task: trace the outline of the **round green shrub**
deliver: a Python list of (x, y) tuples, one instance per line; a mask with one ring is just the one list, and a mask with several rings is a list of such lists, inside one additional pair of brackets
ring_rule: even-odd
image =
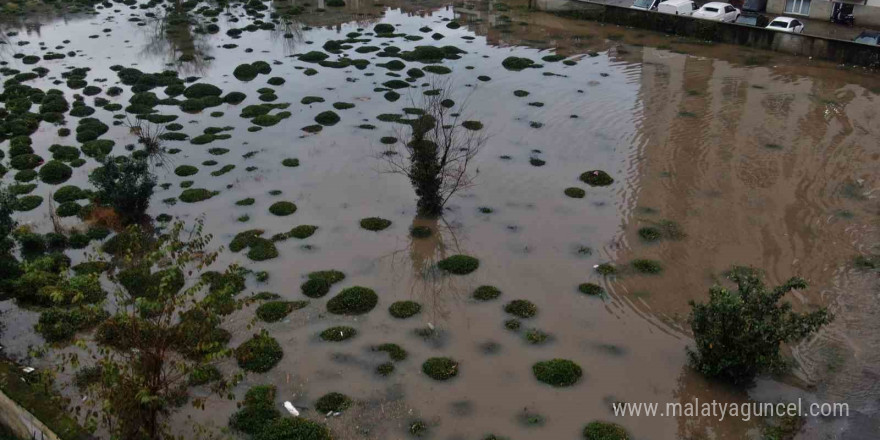
[(24, 212), (33, 210), (34, 209), (41, 205), (43, 201), (43, 197), (36, 195), (29, 195), (18, 198), (15, 204), (15, 210)]
[(40, 178), (44, 183), (51, 184), (59, 184), (68, 180), (72, 174), (72, 170), (69, 166), (58, 160), (51, 160), (40, 168), (39, 173)]
[(351, 407), (353, 403), (352, 399), (341, 393), (335, 392), (331, 392), (326, 394), (318, 399), (315, 404), (315, 408), (318, 412), (323, 414), (341, 412)]
[(297, 207), (294, 203), (286, 201), (280, 201), (270, 205), (269, 212), (277, 216), (287, 216), (292, 214), (296, 212)]
[(662, 238), (662, 232), (657, 228), (648, 226), (639, 229), (638, 234), (643, 241), (650, 242), (656, 241)]
[(450, 68), (440, 65), (429, 65), (422, 68), (423, 71), (440, 75), (448, 74), (452, 72)]
[(421, 305), (419, 303), (412, 301), (399, 301), (391, 304), (389, 311), (394, 318), (405, 319), (420, 313), (421, 309)]
[(74, 106), (69, 113), (71, 116), (78, 117), (83, 117), (92, 115), (96, 110), (92, 107), (84, 105), (74, 105)]
[(245, 63), (246, 64), (241, 64), (236, 67), (233, 72), (233, 76), (237, 79), (241, 81), (250, 81), (254, 79), (259, 73), (255, 67), (251, 64)]
[(646, 259), (636, 259), (631, 262), (632, 267), (639, 272), (645, 274), (658, 274), (663, 271), (663, 268), (659, 262), (654, 260)]
[(317, 123), (326, 126), (332, 126), (340, 121), (340, 117), (335, 112), (331, 111), (325, 111), (318, 114), (314, 119)]
[(215, 195), (215, 193), (203, 188), (191, 188), (183, 190), (179, 197), (180, 200), (186, 203), (194, 203), (202, 201), (209, 199)]
[(523, 319), (534, 317), (537, 313), (537, 306), (530, 301), (522, 299), (514, 300), (505, 305), (504, 311), (508, 313)]
[(291, 229), (286, 235), (298, 239), (304, 239), (309, 237), (317, 231), (318, 227), (311, 225), (300, 225)]
[(258, 434), (253, 437), (254, 440), (332, 440), (333, 437), (330, 430), (325, 426), (319, 423), (300, 417), (283, 417), (275, 420), (269, 425), (264, 427)]
[(596, 284), (592, 283), (583, 283), (578, 286), (578, 290), (582, 293), (588, 295), (595, 296), (599, 296), (604, 294), (605, 292), (604, 288)]
[(296, 167), (300, 165), (300, 163), (299, 159), (295, 158), (284, 158), (286, 159), (282, 160), (282, 165), (288, 167)]
[(201, 98), (208, 96), (219, 96), (222, 94), (222, 90), (218, 87), (211, 84), (201, 83), (197, 83), (191, 85), (184, 90), (183, 95), (188, 98), (194, 99)]
[(309, 279), (321, 279), (331, 284), (334, 284), (341, 281), (345, 279), (345, 275), (343, 272), (336, 270), (324, 270), (322, 271), (317, 271), (309, 273), (308, 276)]
[(525, 68), (536, 67), (533, 61), (527, 58), (517, 57), (510, 56), (506, 58), (502, 61), (502, 65), (505, 69), (513, 71), (519, 71), (525, 69)]
[(75, 147), (71, 146), (54, 145), (52, 146), (58, 148), (50, 148), (53, 154), (53, 159), (59, 160), (65, 162), (71, 162), (79, 158), (81, 153), (79, 149)]
[(584, 429), (583, 436), (585, 440), (629, 440), (630, 437), (626, 430), (621, 426), (617, 424), (609, 422), (593, 421), (588, 424)]
[(70, 235), (69, 240), (70, 247), (73, 249), (82, 249), (89, 245), (90, 239), (86, 234), (78, 233), (74, 233)]
[(462, 275), (468, 274), (476, 270), (479, 266), (479, 259), (465, 255), (457, 254), (444, 259), (438, 262), (437, 265), (440, 269), (453, 274)]
[(407, 358), (408, 354), (403, 348), (396, 344), (392, 343), (385, 343), (377, 346), (374, 346), (370, 349), (373, 351), (377, 351), (386, 352), (389, 356), (391, 360), (396, 361), (402, 361)]
[(553, 360), (538, 362), (533, 367), (533, 372), (535, 376), (539, 381), (555, 387), (564, 387), (573, 385), (579, 381), (583, 374), (580, 366), (570, 360), (562, 359), (551, 359)]
[(585, 190), (575, 187), (569, 187), (564, 190), (564, 194), (569, 197), (574, 198), (583, 198), (586, 194)]
[(305, 105), (309, 105), (315, 103), (321, 103), (325, 102), (325, 98), (318, 96), (306, 96), (301, 99), (301, 104)]
[(473, 298), (480, 301), (486, 301), (493, 300), (497, 298), (501, 295), (501, 291), (497, 288), (493, 286), (488, 285), (484, 285), (478, 287), (472, 294)]
[(272, 241), (261, 237), (253, 237), (248, 244), (250, 248), (247, 255), (250, 260), (257, 261), (264, 261), (269, 259), (276, 258), (279, 254), (276, 247)]
[(38, 174), (35, 170), (31, 169), (27, 169), (19, 171), (15, 174), (14, 179), (19, 182), (29, 182), (37, 178)]
[(390, 362), (384, 362), (376, 367), (376, 373), (379, 375), (384, 377), (389, 375), (394, 372), (395, 368), (394, 364)]
[(263, 61), (257, 61), (251, 64), (256, 69), (257, 73), (262, 74), (267, 74), (271, 73), (272, 69), (270, 65), (267, 62)]
[(70, 217), (78, 215), (81, 211), (82, 207), (75, 202), (66, 202), (59, 205), (56, 209), (56, 214), (60, 217)]
[(238, 104), (242, 102), (246, 99), (246, 95), (244, 93), (235, 91), (236, 92), (231, 92), (227, 94), (227, 95), (223, 97), (223, 102), (234, 105)]
[(375, 25), (373, 29), (374, 33), (379, 34), (385, 34), (392, 33), (395, 31), (395, 27), (391, 24), (384, 23), (380, 23), (380, 24)]
[(234, 252), (238, 252), (243, 249), (251, 246), (255, 239), (262, 235), (264, 231), (260, 229), (252, 229), (250, 230), (243, 231), (235, 235), (229, 246), (230, 251)]
[(617, 273), (617, 268), (613, 264), (609, 263), (603, 263), (596, 266), (596, 270), (599, 274), (604, 275), (612, 275)]
[(536, 328), (532, 328), (527, 331), (524, 336), (526, 340), (530, 343), (534, 345), (539, 345), (543, 344), (548, 341), (552, 336)]
[(483, 124), (479, 121), (475, 121), (470, 120), (462, 122), (462, 127), (466, 128), (466, 129), (475, 131), (483, 128)]
[(6, 189), (13, 195), (25, 195), (31, 193), (37, 186), (37, 184), (15, 184), (10, 186)]
[(270, 370), (283, 358), (283, 351), (279, 343), (264, 330), (239, 346), (235, 351), (235, 354), (239, 367), (247, 371), (262, 373)]
[(327, 329), (323, 331), (319, 334), (320, 338), (326, 341), (333, 342), (340, 342), (349, 339), (357, 335), (357, 330), (352, 327), (348, 326), (336, 326)]
[(258, 318), (265, 322), (276, 322), (283, 319), (293, 311), (303, 308), (308, 303), (305, 301), (269, 301), (260, 305), (256, 310), (256, 314)]
[(257, 433), (274, 420), (279, 418), (281, 414), (275, 407), (276, 389), (274, 385), (256, 385), (248, 390), (242, 403), (242, 409), (237, 412), (230, 417), (230, 427), (236, 430), (252, 435)]
[(176, 167), (174, 171), (177, 176), (184, 177), (190, 176), (198, 173), (198, 168), (194, 166), (190, 165), (183, 165)]
[(309, 279), (301, 285), (301, 290), (304, 295), (311, 298), (319, 298), (325, 296), (329, 291), (330, 287), (330, 283), (323, 279), (317, 278), (313, 279)]
[(305, 62), (315, 63), (326, 60), (330, 56), (320, 51), (311, 51), (306, 53), (299, 56), (299, 60)]
[(13, 155), (10, 160), (10, 165), (13, 169), (20, 170), (34, 169), (35, 168), (43, 163), (43, 159), (41, 156), (34, 154), (20, 154), (16, 155)]
[(360, 226), (364, 229), (371, 231), (380, 231), (386, 229), (393, 223), (389, 220), (377, 217), (368, 217), (360, 220)]
[(591, 186), (607, 186), (612, 184), (614, 180), (611, 176), (604, 171), (600, 170), (593, 170), (582, 173), (579, 177), (581, 181)]
[(345, 289), (327, 302), (327, 311), (334, 314), (349, 315), (357, 315), (364, 314), (372, 310), (378, 302), (378, 295), (371, 289), (359, 286), (354, 286)]
[(434, 357), (425, 361), (422, 366), (422, 371), (428, 376), (435, 380), (444, 381), (455, 377), (458, 373), (458, 363), (452, 359), (447, 357)]

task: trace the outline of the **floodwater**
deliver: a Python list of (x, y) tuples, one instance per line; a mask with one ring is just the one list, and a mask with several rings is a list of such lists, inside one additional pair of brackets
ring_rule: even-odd
[[(249, 281), (248, 292), (271, 291), (291, 300), (305, 299), (297, 287), (312, 270), (339, 269), (347, 276), (329, 295), (271, 325), (253, 320), (253, 308), (237, 312), (223, 325), (234, 334), (231, 347), (247, 340), (256, 328), (265, 328), (284, 346), (284, 359), (267, 374), (249, 374), (237, 394), (258, 383), (277, 384), (280, 399), (308, 408), (325, 392), (342, 391), (360, 403), (327, 422), (339, 439), (406, 439), (411, 421), (428, 421), (431, 439), (479, 439), (491, 433), (515, 439), (577, 439), (586, 423), (598, 419), (619, 422), (637, 439), (759, 439), (764, 421), (694, 417), (614, 417), (611, 402), (777, 402), (798, 399), (849, 403), (850, 417), (808, 419), (799, 439), (880, 437), (880, 334), (877, 273), (853, 268), (853, 257), (878, 252), (877, 170), (880, 159), (880, 76), (825, 63), (731, 46), (708, 44), (526, 11), (521, 3), (386, 2), (380, 5), (354, 1), (342, 8), (305, 12), (283, 30), (244, 32), (239, 40), (228, 37), (224, 30), (249, 23), (239, 6), (219, 18), (220, 33), (209, 35), (179, 30), (169, 37), (160, 21), (140, 26), (126, 18), (143, 10), (100, 11), (97, 16), (34, 16), (5, 26), (20, 33), (1, 47), (10, 67), (29, 71), (12, 53), (36, 53), (38, 42), (80, 52), (76, 57), (38, 63), (52, 72), (28, 84), (45, 88), (67, 67), (91, 67), (87, 80), (108, 79), (101, 87), (116, 84), (115, 63), (153, 73), (168, 68), (249, 97), (241, 106), (224, 105), (191, 115), (163, 106), (162, 114), (180, 114), (184, 132), (194, 137), (210, 126), (232, 126), (231, 138), (204, 145), (168, 141), (167, 147), (181, 149), (158, 174), (171, 187), (157, 190), (149, 214), (167, 213), (189, 221), (202, 217), (219, 247), (243, 230), (262, 227), (269, 236), (303, 223), (320, 226), (312, 238), (278, 243), (280, 257), (259, 263), (226, 251), (221, 266), (234, 262), (271, 273), (268, 283)], [(324, 68), (290, 58), (379, 23), (396, 24), (398, 33), (426, 36), (422, 41), (376, 39), (364, 45), (392, 44), (406, 50), (422, 44), (455, 45), (468, 53), (443, 63), (453, 71), (444, 77), (467, 118), (480, 121), (490, 139), (475, 161), (476, 185), (452, 199), (442, 221), (416, 220), (414, 193), (405, 177), (383, 172), (381, 139), (400, 127), (375, 118), (410, 106), (408, 96), (390, 103), (373, 89), (391, 78), (373, 54), (345, 53), (372, 61), (365, 70)], [(810, 280), (810, 288), (787, 296), (799, 311), (828, 306), (837, 318), (816, 337), (789, 348), (795, 362), (790, 375), (762, 380), (746, 393), (707, 381), (687, 366), (689, 300), (706, 300), (711, 285), (733, 264), (761, 267), (772, 284), (798, 274)], [(290, 102), (291, 117), (253, 134), (239, 114), (273, 75), (287, 82), (274, 88), (280, 102)], [(42, 340), (31, 331), (37, 315), (5, 302), (3, 347), (19, 357)], [(324, 302), (345, 286), (369, 286), (380, 295), (378, 307), (357, 318), (327, 315)], [(569, 358), (583, 367), (585, 375), (574, 387), (555, 389), (535, 381), (530, 366), (550, 358)], [(236, 403), (215, 397), (204, 411), (187, 409), (172, 421), (178, 432), (189, 434), (190, 420), (223, 428)], [(437, 276), (430, 268), (437, 260), (459, 252), (480, 258), (480, 269), (468, 276)], [(657, 276), (625, 271), (611, 278), (597, 274), (594, 265), (609, 262), (622, 268), (638, 257), (659, 260), (665, 270)], [(450, 356), (461, 363), (455, 380), (437, 383), (421, 373), (421, 362), (432, 356)], [(375, 375), (375, 366), (387, 360), (369, 348), (384, 342), (396, 342), (410, 353), (387, 379)], [(539, 307), (518, 333), (505, 329), (504, 303), (527, 298)], [(545, 63), (543, 68), (509, 72), (500, 64), (508, 55), (536, 59), (556, 52), (578, 63)], [(641, 242), (636, 230), (666, 220), (678, 223), (685, 237), (653, 243)], [(300, 130), (338, 100), (356, 107), (338, 111), (342, 122), (313, 135)], [(220, 194), (197, 204), (162, 202), (179, 194), (182, 180)], [(272, 63), (272, 72), (245, 83), (231, 76), (237, 64), (260, 60)], [(33, 140), (36, 152), (48, 158), (48, 145), (75, 141), (57, 137), (56, 128), (44, 122)], [(316, 335), (327, 327), (344, 324), (358, 328), (357, 337), (341, 343), (322, 342)], [(386, 307), (401, 299), (422, 303), (422, 313), (404, 321), (390, 317)], [(602, 168), (616, 180), (611, 186), (591, 188), (578, 181), (580, 173)], [(19, 217), (47, 233), (51, 227), (46, 204)], [(469, 298), (472, 290), (487, 283), (504, 292), (498, 300), (479, 303)], [(391, 219), (393, 226), (379, 233), (362, 230), (357, 221), (370, 215)], [(271, 216), (267, 207), (279, 199), (295, 202), (299, 209), (289, 217)], [(103, 137), (116, 140), (115, 155), (136, 139), (121, 125)], [(428, 224), (438, 232), (431, 240), (411, 239), (409, 227)], [(581, 295), (578, 284), (596, 282), (609, 292), (603, 298)], [(552, 335), (544, 345), (529, 345), (523, 335), (531, 327)], [(67, 183), (86, 187), (91, 158)], [(177, 177), (172, 169), (186, 163), (200, 168), (195, 176)], [(583, 199), (567, 198), (562, 191), (571, 185), (587, 190)], [(544, 417), (541, 427), (522, 423), (529, 413)], [(220, 177), (209, 173), (229, 163), (237, 167)], [(417, 103), (424, 88), (419, 80), (409, 93)], [(323, 96), (324, 103), (300, 104), (304, 96)], [(42, 183), (33, 193), (49, 198), (52, 188)], [(281, 167), (284, 158), (299, 158), (299, 168)], [(417, 336), (414, 330), (434, 326), (434, 336)], [(235, 206), (235, 200), (256, 198), (254, 206)], [(99, 108), (94, 116), (111, 122), (111, 113)], [(217, 157), (207, 151), (216, 146), (231, 150)], [(126, 105), (132, 93), (109, 99)], [(458, 30), (445, 27), (452, 18), (463, 24)], [(227, 373), (237, 370), (232, 360), (221, 367)], [(530, 91), (526, 98), (515, 97), (513, 90)], [(324, 422), (312, 409), (304, 415)]]

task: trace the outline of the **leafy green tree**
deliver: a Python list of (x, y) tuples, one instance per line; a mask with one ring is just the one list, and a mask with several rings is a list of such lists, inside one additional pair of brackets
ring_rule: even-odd
[(780, 344), (796, 342), (814, 333), (821, 327), (831, 321), (832, 317), (825, 308), (807, 313), (796, 313), (789, 302), (780, 303), (784, 295), (792, 290), (807, 288), (805, 279), (795, 277), (772, 289), (767, 289), (755, 268), (734, 267), (728, 277), (737, 287), (736, 291), (717, 285), (710, 289), (709, 303), (690, 302), (692, 309), (689, 320), (695, 339), (695, 349), (688, 349), (689, 358), (694, 366), (706, 376), (720, 379), (736, 384), (750, 383), (758, 374), (782, 372), (789, 364), (780, 352)]
[[(156, 440), (170, 438), (166, 419), (189, 400), (195, 407), (203, 408), (206, 397), (190, 398), (188, 391), (191, 386), (208, 384), (217, 394), (226, 394), (240, 376), (224, 379), (214, 365), (231, 354), (227, 344), (231, 335), (219, 326), (223, 318), (212, 303), (204, 299), (209, 277), (201, 276), (204, 269), (216, 260), (218, 253), (207, 248), (212, 236), (203, 233), (203, 225), (201, 221), (187, 231), (181, 221), (157, 237), (134, 225), (117, 237), (125, 251), (112, 261), (116, 267), (107, 277), (116, 287), (112, 311), (101, 316), (94, 333), (96, 345), (75, 341), (92, 361), (79, 371), (91, 372), (79, 384), (91, 403), (86, 415), (94, 425), (103, 424), (114, 438), (130, 440)], [(81, 366), (79, 354), (65, 351), (60, 354), (63, 360), (61, 368)], [(219, 290), (234, 288), (214, 286)], [(57, 311), (61, 304), (47, 311)]]
[(149, 205), (156, 183), (156, 177), (151, 172), (149, 163), (145, 160), (126, 157), (112, 157), (108, 156), (100, 167), (94, 170), (88, 179), (96, 188), (96, 194), (98, 202), (113, 207), (124, 224), (138, 223), (143, 219)]
[(18, 261), (12, 254), (13, 242), (9, 237), (17, 225), (17, 223), (12, 217), (16, 202), (16, 198), (7, 188), (0, 186), (0, 298), (6, 297), (10, 294), (11, 282), (18, 277), (21, 273)]

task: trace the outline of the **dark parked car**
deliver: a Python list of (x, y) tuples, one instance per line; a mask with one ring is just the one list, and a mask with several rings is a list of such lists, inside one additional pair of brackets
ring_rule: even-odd
[(864, 31), (856, 37), (853, 41), (859, 43), (871, 45), (880, 46), (880, 32), (876, 31)]
[(752, 12), (744, 12), (736, 19), (735, 23), (745, 25), (758, 27), (765, 28), (769, 23), (769, 19), (764, 15)]
[(741, 9), (744, 12), (764, 12), (766, 8), (767, 0), (745, 0)]

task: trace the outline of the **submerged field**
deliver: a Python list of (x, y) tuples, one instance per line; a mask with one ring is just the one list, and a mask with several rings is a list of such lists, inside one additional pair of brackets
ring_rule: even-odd
[[(880, 161), (880, 77), (808, 60), (569, 20), (526, 10), (520, 3), (403, 2), (335, 7), (276, 2), (221, 7), (202, 2), (182, 16), (168, 13), (161, 4), (99, 8), (96, 14), (34, 14), (3, 24), (2, 74), (42, 91), (57, 89), (69, 106), (44, 120), (31, 136), (34, 157), (13, 165), (10, 140), (3, 143), (4, 185), (16, 187), (25, 201), (15, 218), (43, 234), (53, 229), (50, 210), (66, 208), (65, 227), (88, 228), (76, 214), (87, 200), (59, 200), (59, 190), (67, 184), (90, 190), (88, 178), (101, 156), (139, 154), (129, 125), (139, 114), (164, 133), (165, 161), (155, 167), (160, 182), (148, 212), (155, 220), (202, 218), (215, 247), (224, 246), (216, 269), (237, 263), (268, 278), (249, 276), (242, 296), (269, 291), (288, 301), (306, 301), (267, 319), (254, 319), (258, 303), (231, 314), (223, 324), (235, 348), (263, 329), (280, 343), (284, 358), (266, 373), (250, 373), (234, 391), (238, 401), (253, 384), (277, 385), (276, 406), (290, 400), (308, 418), (327, 423), (337, 439), (405, 439), (414, 433), (440, 439), (526, 438), (577, 439), (591, 420), (614, 420), (638, 439), (761, 438), (765, 421), (613, 416), (611, 402), (764, 401), (842, 401), (850, 404), (850, 418), (807, 419), (801, 438), (871, 438), (878, 435), (877, 269), (855, 264), (856, 257), (878, 254), (877, 168)], [(811, 286), (788, 297), (798, 311), (827, 306), (837, 318), (816, 337), (789, 349), (796, 362), (789, 375), (762, 380), (746, 394), (706, 380), (687, 366), (689, 300), (705, 301), (708, 290), (734, 263), (763, 269), (771, 285), (800, 274)], [(451, 199), (441, 220), (418, 219), (411, 182), (386, 170), (383, 154), (404, 129), (425, 93), (442, 86), (451, 89), (455, 112), (489, 140), (474, 161), (475, 185)], [(18, 359), (45, 342), (33, 329), (39, 313), (4, 300), (2, 347)], [(235, 400), (212, 398), (204, 410), (187, 408), (171, 420), (176, 431), (189, 436), (193, 421), (220, 429), (237, 408)], [(558, 388), (537, 381), (532, 366), (554, 358), (570, 359), (583, 369), (573, 386)], [(330, 299), (350, 286), (370, 287), (377, 295), (377, 304), (358, 315), (335, 314)], [(337, 270), (345, 277), (319, 294), (301, 288), (311, 272)], [(316, 400), (329, 392), (345, 392), (355, 403), (335, 416), (316, 408)], [(458, 276), (437, 263), (458, 253), (479, 259), (477, 269)], [(582, 173), (604, 170), (614, 181), (604, 187), (587, 184)], [(77, 263), (101, 246), (98, 239), (66, 253)], [(384, 230), (365, 230), (360, 221), (373, 216), (391, 221)], [(407, 351), (396, 359), (377, 347), (391, 342)], [(226, 376), (239, 371), (234, 359), (218, 365)], [(508, 57), (531, 59), (536, 65), (519, 69)], [(412, 226), (430, 227), (429, 238), (413, 237)], [(250, 230), (268, 240), (248, 241), (240, 233)], [(422, 364), (433, 358), (451, 358), (453, 364)], [(36, 367), (52, 364), (45, 358), (28, 360)], [(291, 15), (271, 25), (273, 12)], [(52, 162), (60, 175), (40, 171)]]

